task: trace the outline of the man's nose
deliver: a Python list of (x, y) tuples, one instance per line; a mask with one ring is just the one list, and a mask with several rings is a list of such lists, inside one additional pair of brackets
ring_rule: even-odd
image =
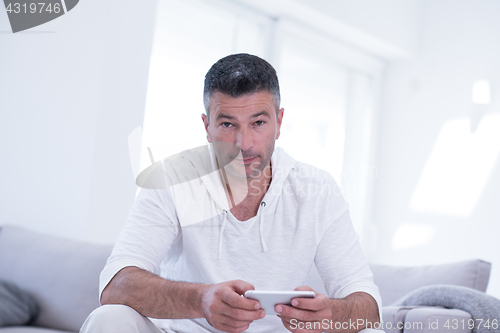
[(237, 134), (236, 142), (236, 146), (242, 150), (243, 151), (245, 151), (253, 147), (253, 137), (251, 131), (245, 129), (241, 129)]

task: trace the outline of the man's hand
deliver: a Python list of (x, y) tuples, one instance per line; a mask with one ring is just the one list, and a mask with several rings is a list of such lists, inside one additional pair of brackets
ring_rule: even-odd
[[(282, 314), (277, 316), (281, 318), (283, 324), (289, 331), (297, 333), (305, 332), (310, 333), (323, 332), (322, 328), (322, 320), (327, 319), (330, 321), (332, 317), (331, 301), (327, 296), (316, 292), (316, 298), (294, 298), (292, 301), (292, 306), (286, 305), (275, 305), (275, 311)], [(315, 291), (308, 286), (302, 286), (294, 289), (297, 291)], [(315, 325), (320, 329), (315, 330), (306, 329), (308, 327), (315, 327), (314, 322), (319, 323)], [(306, 326), (306, 322), (310, 323), (311, 326)], [(304, 329), (299, 329), (299, 327), (303, 327)]]
[(254, 286), (242, 280), (234, 280), (212, 285), (207, 285), (202, 292), (201, 307), (202, 313), (209, 323), (215, 328), (226, 332), (237, 333), (245, 331), (249, 326), (253, 320), (262, 319), (265, 315), (264, 310), (260, 309), (260, 303), (255, 300), (248, 299), (241, 296), (248, 290), (255, 290)]
[[(330, 299), (325, 295), (317, 293), (317, 297), (313, 299), (303, 298), (293, 298), (291, 306), (287, 305), (276, 305), (275, 311), (281, 313), (280, 317), (284, 326), (290, 331), (296, 333), (342, 332), (349, 333), (357, 332), (367, 327), (370, 322), (373, 328), (377, 328), (379, 321), (378, 307), (376, 301), (369, 294), (361, 292), (356, 292), (343, 299)], [(301, 286), (294, 290), (315, 291), (308, 286)], [(358, 325), (358, 320), (362, 320), (362, 324)], [(355, 323), (354, 328), (349, 323)], [(339, 328), (334, 324), (340, 324)]]

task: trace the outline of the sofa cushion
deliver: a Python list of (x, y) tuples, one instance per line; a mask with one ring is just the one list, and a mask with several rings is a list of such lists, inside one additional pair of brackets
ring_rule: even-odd
[(10, 327), (6, 327), (0, 328), (0, 333), (77, 333), (75, 332), (64, 331), (58, 330), (45, 328), (41, 328), (30, 326), (12, 326)]
[[(405, 322), (409, 323), (404, 330), (404, 333), (472, 333), (473, 331), (469, 327), (471, 316), (468, 312), (458, 309), (453, 309), (437, 307), (417, 307), (408, 312), (405, 317)], [(493, 332), (496, 330), (492, 330), (489, 332)]]
[(19, 325), (24, 325), (34, 320), (38, 314), (38, 306), (32, 297), (12, 282), (8, 281), (0, 280), (0, 326)]
[(33, 325), (77, 332), (88, 315), (99, 305), (98, 294), (98, 287), (99, 275), (112, 249), (112, 245), (99, 245), (75, 241), (31, 231), (19, 227), (5, 226), (0, 229), (0, 278), (14, 282), (34, 298), (40, 309), (40, 313)]
[(471, 288), (485, 292), (487, 287), (491, 268), (491, 264), (481, 260), (468, 260), (459, 262), (439, 265), (435, 265), (408, 267), (383, 265), (378, 265), (374, 264), (370, 265), (374, 276), (374, 282), (379, 288), (382, 299), (383, 305), (389, 305), (408, 293), (420, 287), (435, 284), (446, 284), (457, 285)]

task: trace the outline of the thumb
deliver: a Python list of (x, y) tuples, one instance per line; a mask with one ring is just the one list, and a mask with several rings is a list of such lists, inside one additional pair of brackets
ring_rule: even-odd
[(255, 290), (255, 287), (251, 284), (245, 281), (241, 280), (232, 280), (234, 281), (230, 281), (230, 285), (234, 291), (241, 295), (245, 295), (243, 294), (248, 290)]
[(317, 295), (317, 292), (310, 287), (308, 286), (300, 286), (296, 288), (293, 290), (298, 291), (312, 291), (316, 292)]

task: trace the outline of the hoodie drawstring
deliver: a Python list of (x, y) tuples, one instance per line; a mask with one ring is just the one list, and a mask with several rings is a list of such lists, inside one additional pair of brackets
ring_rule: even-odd
[(222, 247), (222, 242), (223, 232), (225, 228), (225, 226), (227, 222), (227, 210), (223, 210), (224, 214), (224, 216), (222, 224), (220, 231), (218, 249), (218, 259), (222, 258), (221, 257)]
[[(264, 239), (264, 234), (263, 230), (264, 224), (264, 214), (262, 210), (266, 205), (264, 201), (260, 204), (261, 208), (259, 224), (261, 242), (263, 251), (266, 252), (267, 250), (267, 246)], [(228, 212), (227, 210), (223, 210), (224, 215), (222, 225), (220, 229), (219, 237), (218, 252), (218, 259), (222, 258), (221, 257), (222, 251), (222, 240), (223, 234), (227, 221), (227, 216)]]
[(266, 206), (266, 204), (263, 200), (260, 205), (261, 205), (260, 220), (260, 234), (262, 247), (264, 252), (267, 251), (267, 247), (265, 242), (263, 233), (264, 219), (264, 214), (262, 209)]

